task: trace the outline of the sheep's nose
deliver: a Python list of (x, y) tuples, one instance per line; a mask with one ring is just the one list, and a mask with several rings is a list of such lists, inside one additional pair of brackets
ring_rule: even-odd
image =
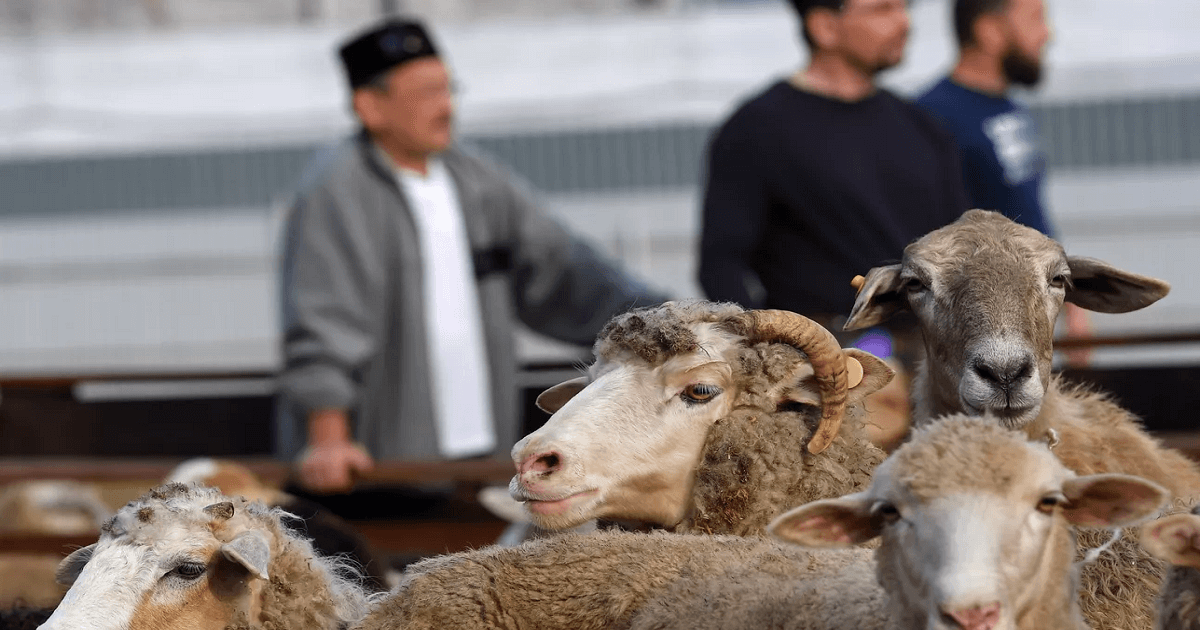
[(548, 451), (529, 456), (521, 462), (518, 468), (519, 474), (523, 476), (530, 473), (535, 473), (543, 475), (547, 475), (552, 474), (561, 468), (563, 459), (559, 453), (554, 451)]
[(1012, 360), (1004, 361), (978, 361), (974, 364), (973, 369), (979, 377), (997, 387), (1006, 391), (1022, 381), (1032, 376), (1033, 372), (1033, 362), (1031, 357), (1023, 356)]
[(992, 603), (979, 606), (949, 610), (943, 610), (944, 615), (948, 617), (962, 630), (991, 630), (999, 623), (1001, 606), (999, 602)]

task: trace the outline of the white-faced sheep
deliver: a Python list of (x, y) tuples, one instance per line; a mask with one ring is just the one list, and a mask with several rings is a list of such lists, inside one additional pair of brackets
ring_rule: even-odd
[[(846, 326), (848, 330), (875, 325), (897, 311), (908, 308), (915, 314), (923, 333), (926, 357), (913, 379), (914, 418), (919, 421), (959, 412), (977, 415), (987, 411), (1007, 427), (1024, 430), (1031, 438), (1056, 440), (1055, 454), (1077, 474), (1124, 473), (1149, 479), (1169, 489), (1175, 497), (1190, 498), (1200, 493), (1200, 468), (1181, 454), (1163, 446), (1143, 429), (1138, 419), (1103, 394), (1067, 384), (1051, 373), (1054, 323), (1065, 300), (1093, 311), (1116, 313), (1141, 309), (1168, 294), (1166, 282), (1120, 270), (1099, 260), (1066, 255), (1060, 243), (997, 213), (972, 209), (951, 225), (930, 233), (906, 247), (901, 263), (872, 269), (866, 277)], [(1083, 572), (1082, 598), (1085, 615), (1096, 627), (1142, 630), (1150, 626), (1162, 567), (1129, 536)], [(1079, 540), (1091, 547), (1106, 537), (1101, 533), (1084, 531)]]
[(1200, 630), (1200, 505), (1187, 514), (1175, 514), (1158, 519), (1144, 525), (1141, 531), (1141, 541), (1152, 554), (1172, 564), (1168, 571), (1159, 596), (1157, 629), (1162, 630)]
[(688, 301), (632, 311), (614, 318), (600, 334), (594, 348), (596, 359), (587, 376), (550, 388), (539, 399), (539, 406), (554, 414), (545, 425), (516, 444), (511, 452), (518, 471), (509, 488), (514, 498), (525, 502), (537, 526), (564, 530), (595, 517), (646, 522), (682, 533), (759, 534), (783, 506), (842, 494), (863, 486), (884, 454), (863, 437), (862, 399), (887, 383), (893, 372), (878, 358), (856, 349), (842, 350), (830, 332), (805, 317), (783, 311), (746, 311), (735, 305)]
[(1168, 492), (1157, 484), (1130, 475), (1110, 474), (1079, 477), (1067, 470), (1045, 445), (984, 418), (958, 416), (921, 428), (877, 469), (869, 489), (844, 497), (814, 502), (784, 513), (770, 526), (774, 536), (811, 548), (845, 548), (881, 537), (873, 565), (877, 581), (852, 584), (808, 578), (789, 585), (761, 572), (747, 574), (741, 567), (711, 577), (706, 583), (685, 585), (700, 596), (671, 594), (646, 606), (631, 626), (633, 630), (762, 628), (829, 630), (851, 627), (866, 630), (1032, 630), (1085, 628), (1077, 602), (1074, 535), (1070, 524), (1120, 528), (1153, 515), (1168, 498)]
[[(727, 544), (749, 545), (763, 553), (785, 553), (761, 539), (728, 544), (713, 536), (686, 536), (690, 533), (762, 536), (769, 521), (786, 506), (864, 488), (883, 453), (861, 436), (862, 399), (887, 383), (892, 371), (880, 360), (859, 350), (842, 350), (829, 332), (807, 319), (790, 313), (746, 311), (734, 305), (690, 301), (634, 311), (612, 319), (595, 344), (597, 360), (586, 377), (551, 388), (539, 398), (539, 405), (555, 414), (545, 426), (518, 443), (512, 452), (519, 471), (511, 486), (514, 497), (528, 502), (534, 522), (549, 529), (563, 529), (596, 518), (638, 521), (673, 530), (672, 536), (629, 533), (558, 537), (509, 549), (486, 549), (428, 561), (410, 567), (398, 591), (374, 609), (364, 628), (484, 627), (603, 628), (619, 622), (701, 556), (716, 554)], [(650, 562), (646, 549), (661, 549)]]
[(278, 508), (298, 518), (285, 520), (283, 524), (310, 540), (316, 552), (323, 556), (341, 556), (353, 561), (363, 574), (365, 587), (373, 591), (387, 591), (394, 582), (394, 572), (390, 570), (388, 558), (373, 545), (354, 525), (339, 517), (323, 506), (306, 499), (292, 495), (265, 482), (244, 465), (234, 461), (208, 458), (193, 458), (183, 462), (170, 472), (163, 481), (214, 487), (227, 496), (244, 498), (251, 502), (258, 501), (269, 507)]
[(48, 630), (87, 628), (94, 630), (165, 630), (169, 628), (263, 630), (291, 628), (335, 630), (362, 619), (370, 603), (349, 570), (337, 560), (317, 557), (308, 541), (296, 536), (279, 521), (288, 515), (242, 499), (231, 499), (212, 489), (168, 483), (122, 508), (105, 526), (98, 542), (68, 555), (59, 568), (60, 580), (72, 586), (43, 629)]

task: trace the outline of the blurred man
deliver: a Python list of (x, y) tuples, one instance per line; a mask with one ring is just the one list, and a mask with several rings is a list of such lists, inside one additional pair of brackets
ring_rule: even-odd
[(912, 239), (954, 220), (967, 207), (954, 141), (921, 111), (875, 84), (877, 74), (901, 62), (910, 26), (905, 0), (793, 0), (810, 54), (808, 66), (741, 104), (715, 135), (709, 147), (699, 279), (709, 298), (736, 301), (746, 306), (789, 309), (829, 323), (849, 313), (855, 294), (849, 279), (883, 261), (897, 258)]
[(957, 218), (967, 207), (957, 155), (952, 139), (924, 113), (875, 84), (878, 74), (901, 63), (910, 27), (906, 0), (792, 0), (810, 56), (807, 66), (740, 105), (710, 142), (703, 216), (699, 278), (708, 298), (738, 302), (748, 307), (779, 308), (799, 312), (824, 324), (846, 343), (854, 342), (883, 358), (893, 357), (898, 373), (892, 384), (873, 398), (872, 438), (883, 447), (893, 446), (906, 429), (909, 408), (906, 373), (922, 350), (914, 320), (895, 318), (884, 329), (851, 335), (839, 333), (856, 295), (849, 280), (884, 261), (898, 259), (908, 242)]
[(500, 167), (454, 144), (452, 81), (427, 31), (417, 22), (389, 20), (352, 38), (339, 50), (362, 131), (323, 156), (307, 174), (288, 219), (282, 265), (283, 368), (277, 441), (281, 455), (298, 458), (299, 481), (311, 491), (349, 490), (353, 472), (370, 469), (374, 458), (460, 458), (506, 452), (518, 437), (513, 326), (516, 317), (544, 335), (588, 345), (609, 317), (630, 307), (664, 300), (619, 270), (544, 214), (525, 186)]
[[(955, 0), (953, 15), (959, 50), (958, 61), (950, 74), (917, 99), (917, 104), (933, 114), (956, 139), (962, 155), (963, 177), (971, 207), (997, 210), (1016, 221), (1055, 237), (1043, 207), (1042, 187), (1047, 164), (1037, 130), (1027, 108), (1007, 97), (1011, 86), (1035, 87), (1041, 80), (1043, 54), (1051, 36), (1043, 0)], [(1070, 304), (1063, 310), (1068, 332), (1076, 337), (1091, 334), (1087, 312)], [(1089, 352), (1075, 352), (1067, 355), (1073, 364), (1087, 363)]]
[(1045, 159), (1034, 123), (1027, 109), (1007, 97), (1010, 86), (1036, 87), (1041, 78), (1042, 56), (1050, 35), (1042, 0), (956, 0), (954, 7), (955, 32), (959, 45), (959, 58), (949, 77), (943, 79), (917, 99), (917, 103), (942, 121), (955, 138), (962, 152), (964, 180), (972, 207), (999, 210), (1010, 218), (1050, 235), (1051, 230), (1043, 209), (1041, 191), (1045, 168)]

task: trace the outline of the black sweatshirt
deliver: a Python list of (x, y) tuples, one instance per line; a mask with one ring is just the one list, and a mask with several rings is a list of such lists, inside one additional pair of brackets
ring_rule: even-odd
[(704, 199), (699, 277), (709, 299), (734, 301), (751, 308), (780, 308), (811, 315), (847, 315), (856, 296), (849, 280), (883, 262), (899, 260), (907, 243), (957, 218), (967, 207), (958, 156), (953, 140), (922, 111), (882, 89), (862, 101), (848, 103), (801, 91), (782, 80), (742, 105), (717, 132), (709, 147), (708, 177)]

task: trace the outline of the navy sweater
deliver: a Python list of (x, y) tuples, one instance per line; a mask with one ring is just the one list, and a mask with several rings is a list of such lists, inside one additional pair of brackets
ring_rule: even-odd
[(699, 279), (709, 299), (734, 301), (751, 308), (781, 308), (811, 315), (848, 314), (856, 294), (849, 280), (883, 262), (898, 260), (909, 242), (956, 219), (967, 207), (956, 148), (950, 136), (922, 111), (882, 89), (862, 101), (849, 103), (804, 92), (781, 80), (739, 107), (715, 134), (709, 147), (707, 180), (704, 198)]

